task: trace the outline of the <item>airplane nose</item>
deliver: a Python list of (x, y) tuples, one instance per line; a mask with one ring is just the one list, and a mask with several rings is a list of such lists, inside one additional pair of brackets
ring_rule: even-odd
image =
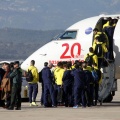
[(28, 70), (26, 69), (30, 66), (29, 65), (25, 60), (21, 65), (21, 69), (25, 70), (26, 71)]
[(38, 70), (38, 72), (41, 71), (41, 70), (44, 66), (44, 62), (49, 62), (49, 59), (51, 54), (49, 54), (53, 52), (53, 49), (52, 51), (51, 46), (53, 46), (53, 42), (51, 42), (47, 44), (40, 48), (31, 55), (22, 63), (21, 68), (26, 71), (27, 69), (28, 71), (28, 68), (30, 65), (31, 60), (35, 60), (35, 66)]

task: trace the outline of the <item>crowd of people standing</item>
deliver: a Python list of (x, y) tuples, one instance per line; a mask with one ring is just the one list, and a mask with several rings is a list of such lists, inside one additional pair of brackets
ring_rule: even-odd
[(13, 110), (15, 108), (17, 110), (21, 110), (21, 94), (22, 78), (22, 71), (19, 65), (20, 65), (19, 62), (20, 61), (15, 61), (15, 62), (11, 64), (7, 63), (3, 63), (2, 68), (0, 70), (0, 77), (1, 75), (0, 80), (0, 106), (9, 110)]
[[(80, 106), (84, 107), (83, 108), (87, 107), (96, 106), (98, 101), (98, 96), (99, 84), (101, 83), (102, 79), (102, 74), (100, 70), (101, 67), (108, 66), (109, 61), (110, 62), (114, 62), (113, 49), (113, 35), (115, 26), (117, 22), (113, 22), (112, 18), (109, 18), (107, 23), (103, 25), (102, 31), (101, 31), (97, 28), (96, 27), (93, 31), (94, 36), (93, 37), (93, 42), (92, 47), (89, 48), (89, 52), (85, 57), (84, 62), (80, 62), (77, 59), (73, 65), (71, 62), (66, 61), (62, 62), (58, 62), (56, 67), (51, 63), (46, 62), (44, 63), (44, 67), (38, 74), (37, 65), (35, 68), (35, 61), (31, 59), (30, 65), (28, 69), (24, 74), (28, 83), (29, 87), (29, 98), (30, 106), (38, 106), (36, 102), (36, 98), (38, 93), (38, 82), (40, 82), (42, 86), (42, 91), (40, 102), (41, 100), (41, 104), (45, 107), (56, 107), (60, 105), (64, 105), (66, 107), (70, 107), (77, 108)], [(21, 110), (21, 95), (22, 75), (22, 71), (20, 67), (19, 61), (15, 61), (13, 64), (4, 63), (0, 69), (0, 106), (1, 106), (8, 109), (9, 110), (14, 110), (14, 108), (17, 110)], [(6, 105), (5, 103), (6, 100)]]

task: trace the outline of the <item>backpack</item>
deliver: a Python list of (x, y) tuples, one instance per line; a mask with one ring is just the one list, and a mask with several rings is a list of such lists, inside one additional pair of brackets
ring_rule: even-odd
[(85, 78), (86, 84), (89, 84), (94, 82), (94, 79), (91, 72), (88, 70), (83, 71), (85, 72)]
[(87, 54), (87, 56), (85, 60), (91, 67), (94, 62), (93, 58), (94, 54), (92, 55)]
[(100, 42), (106, 43), (107, 42), (106, 39), (105, 34), (102, 32), (100, 35), (101, 42), (100, 40)]
[(43, 83), (42, 74), (42, 69), (39, 73), (39, 83)]
[(101, 57), (103, 55), (103, 51), (102, 44), (96, 44), (95, 50), (94, 53), (98, 56), (96, 57)]
[(33, 75), (31, 71), (32, 70), (28, 70), (26, 78), (27, 83), (28, 82), (32, 82), (33, 80)]
[(95, 82), (99, 82), (100, 78), (101, 78), (101, 74), (100, 70), (94, 70), (92, 71), (92, 75), (93, 77)]

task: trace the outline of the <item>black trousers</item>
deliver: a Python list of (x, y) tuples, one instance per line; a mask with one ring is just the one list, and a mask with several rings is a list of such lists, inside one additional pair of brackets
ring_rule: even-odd
[[(36, 98), (38, 93), (38, 84), (36, 83), (32, 84), (29, 84), (29, 101), (30, 103), (35, 102), (36, 102)], [(33, 101), (32, 99), (33, 97)]]
[(41, 83), (42, 91), (40, 101), (41, 101), (41, 105), (43, 105), (44, 101), (44, 85), (45, 84)]
[(85, 91), (85, 89), (81, 86), (74, 86), (74, 104), (75, 106), (81, 104), (79, 103), (81, 98), (82, 102), (81, 100), (82, 103), (82, 107), (83, 105), (85, 108), (86, 104)]
[(13, 107), (14, 108), (16, 104), (17, 109), (18, 108), (21, 107), (21, 84), (14, 84), (14, 82), (12, 86), (11, 97), (11, 102), (10, 107)]
[(44, 104), (45, 106), (49, 106), (48, 103), (48, 94), (50, 94), (50, 97), (52, 101), (52, 105), (56, 106), (56, 102), (54, 93), (54, 89), (52, 84), (44, 84), (44, 98), (43, 96), (44, 100)]
[(99, 84), (97, 83), (96, 82), (94, 87), (95, 95), (95, 103), (97, 103), (98, 97)]
[(2, 93), (0, 89), (0, 107), (5, 107), (5, 100), (1, 100), (1, 93)]
[(63, 85), (64, 95), (65, 106), (67, 107), (69, 104), (69, 106), (73, 106), (72, 99), (72, 85)]
[(100, 69), (103, 65), (103, 60), (105, 59), (101, 58), (98, 58), (98, 68)]
[(63, 87), (62, 89), (61, 85), (56, 85), (55, 83), (54, 88), (54, 92), (55, 98), (57, 98), (56, 104), (64, 102), (63, 101)]

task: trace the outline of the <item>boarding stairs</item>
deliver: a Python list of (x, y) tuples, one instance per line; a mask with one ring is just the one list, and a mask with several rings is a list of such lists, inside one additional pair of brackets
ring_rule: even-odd
[(102, 74), (102, 82), (99, 87), (99, 91), (98, 94), (99, 94), (98, 101), (99, 99), (101, 106), (104, 99), (105, 101), (105, 97), (106, 99), (111, 93), (112, 92), (115, 79), (115, 63), (114, 62), (110, 62), (106, 61), (108, 62), (108, 66), (106, 67), (101, 68)]

